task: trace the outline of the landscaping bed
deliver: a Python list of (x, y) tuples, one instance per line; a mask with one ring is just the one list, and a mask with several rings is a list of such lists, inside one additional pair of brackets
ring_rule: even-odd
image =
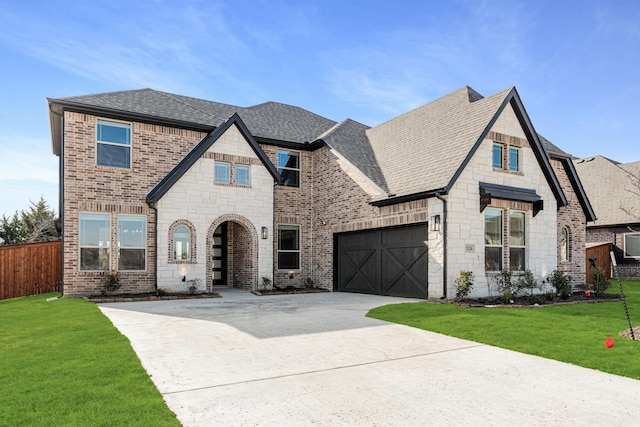
[(607, 294), (595, 295), (593, 292), (588, 294), (583, 291), (574, 292), (567, 297), (563, 299), (557, 296), (550, 298), (544, 295), (533, 295), (521, 296), (507, 300), (500, 296), (481, 298), (469, 298), (456, 301), (456, 304), (467, 307), (537, 307), (550, 305), (584, 303), (592, 303), (616, 301), (621, 299), (620, 294)]
[(220, 298), (219, 294), (214, 292), (208, 293), (163, 293), (161, 296), (154, 292), (148, 293), (126, 294), (100, 295), (94, 295), (86, 297), (83, 299), (96, 303), (134, 302), (145, 301), (175, 300), (184, 299)]
[(299, 288), (293, 286), (289, 286), (285, 288), (279, 288), (260, 290), (250, 291), (255, 295), (259, 296), (276, 295), (301, 294), (312, 293), (318, 293), (331, 292), (326, 289), (313, 287)]

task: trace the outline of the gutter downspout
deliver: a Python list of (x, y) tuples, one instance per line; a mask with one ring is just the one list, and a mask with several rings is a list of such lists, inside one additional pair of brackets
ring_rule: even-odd
[(149, 203), (149, 207), (154, 210), (154, 285), (156, 296), (158, 293), (157, 273), (158, 251), (157, 231), (158, 217), (158, 211), (154, 203)]
[(443, 198), (440, 193), (436, 193), (435, 196), (438, 199), (443, 202), (443, 217), (442, 221), (443, 243), (443, 296), (439, 299), (447, 299), (447, 199)]

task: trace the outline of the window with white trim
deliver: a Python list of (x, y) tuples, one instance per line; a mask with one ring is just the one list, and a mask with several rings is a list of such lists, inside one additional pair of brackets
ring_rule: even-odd
[(282, 185), (292, 187), (300, 187), (300, 153), (298, 152), (286, 150), (278, 150), (277, 158), (278, 164), (278, 171), (281, 177)]
[(214, 167), (214, 182), (218, 184), (230, 184), (230, 163), (216, 161)]
[(104, 166), (131, 169), (131, 125), (129, 124), (102, 120), (98, 120), (96, 128), (96, 164), (99, 166)]
[(118, 258), (117, 263), (119, 271), (140, 271), (146, 269), (146, 259), (147, 239), (146, 226), (147, 220), (146, 216), (132, 215), (118, 215)]
[(485, 226), (485, 271), (502, 271), (502, 268), (503, 235), (502, 210), (500, 209), (486, 208), (484, 212)]
[(624, 251), (624, 258), (640, 258), (640, 233), (627, 233), (623, 235)]
[(278, 240), (277, 245), (278, 269), (285, 270), (296, 270), (300, 268), (300, 225), (278, 225)]
[(80, 264), (79, 269), (82, 271), (105, 271), (110, 270), (110, 231), (111, 223), (109, 214), (93, 213), (80, 213), (79, 218), (79, 235), (80, 257)]

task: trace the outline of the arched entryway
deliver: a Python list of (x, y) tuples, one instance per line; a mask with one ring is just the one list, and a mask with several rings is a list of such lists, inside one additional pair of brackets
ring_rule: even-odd
[(257, 289), (258, 275), (258, 258), (257, 231), (251, 222), (241, 215), (233, 214), (226, 214), (216, 219), (209, 228), (207, 235), (207, 289), (211, 290), (217, 287), (232, 287), (253, 290)]

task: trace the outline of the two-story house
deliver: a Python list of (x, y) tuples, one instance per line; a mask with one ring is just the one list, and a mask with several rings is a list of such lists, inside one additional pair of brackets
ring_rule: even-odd
[(63, 219), (64, 291), (68, 296), (98, 293), (105, 270), (121, 272), (124, 292), (181, 291), (196, 278), (202, 291), (222, 287), (259, 288), (266, 277), (279, 286), (301, 285), (308, 280), (330, 290), (426, 298), (452, 298), (455, 278), (461, 269), (471, 270), (476, 277), (474, 295), (487, 295), (492, 276), (503, 270), (532, 271), (540, 281), (557, 268), (584, 282), (585, 223), (595, 218), (569, 156), (537, 134), (514, 87), (486, 98), (468, 86), (372, 128), (347, 118), (338, 123), (298, 107), (271, 102), (248, 107), (228, 105), (148, 89), (49, 99), (53, 153), (60, 157), (60, 210)]

